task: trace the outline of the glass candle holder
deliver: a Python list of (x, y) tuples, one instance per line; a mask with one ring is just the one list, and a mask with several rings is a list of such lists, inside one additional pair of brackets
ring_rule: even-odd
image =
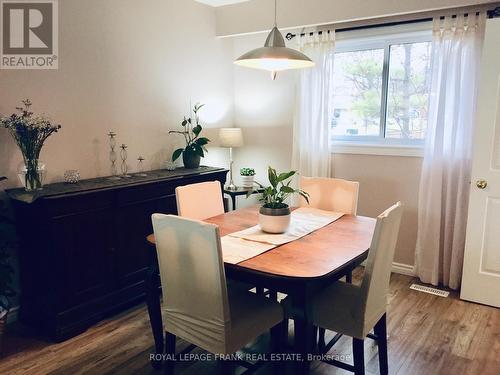
[(116, 135), (117, 134), (112, 131), (111, 130), (108, 134), (109, 140), (109, 145), (110, 149), (109, 154), (109, 158), (111, 163), (110, 168), (111, 177), (108, 178), (111, 180), (117, 180), (121, 178), (118, 175), (116, 163), (117, 159), (117, 154), (115, 150), (116, 146)]
[(63, 175), (65, 183), (74, 184), (78, 183), (80, 179), (80, 174), (78, 170), (66, 170)]
[(127, 156), (128, 158), (127, 150), (128, 146), (126, 144), (122, 144), (120, 147), (121, 149), (120, 153), (121, 163), (121, 167), (122, 177), (129, 178), (131, 177), (128, 173)]
[(147, 176), (146, 172), (145, 174), (144, 171), (144, 163), (143, 163), (145, 159), (141, 156), (139, 156), (137, 160), (138, 160), (137, 168), (138, 174), (136, 175), (141, 176)]

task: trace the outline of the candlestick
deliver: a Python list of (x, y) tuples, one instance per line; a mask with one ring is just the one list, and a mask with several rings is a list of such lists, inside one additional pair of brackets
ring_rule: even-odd
[(129, 147), (125, 144), (123, 144), (119, 147), (121, 148), (120, 154), (121, 160), (121, 167), (122, 177), (128, 178), (131, 177), (127, 172), (128, 172), (128, 166), (126, 161), (127, 159), (127, 153), (126, 149)]
[(143, 161), (146, 160), (141, 156), (139, 156), (137, 160), (138, 160), (137, 171), (139, 172), (138, 175), (139, 176), (147, 176), (146, 172), (145, 174), (144, 171), (144, 165)]
[(113, 180), (117, 180), (121, 178), (118, 175), (116, 164), (117, 157), (115, 149), (116, 145), (116, 135), (117, 134), (112, 131), (111, 131), (107, 134), (109, 138), (109, 146), (110, 148), (109, 157), (111, 164), (110, 168), (111, 176), (109, 179)]

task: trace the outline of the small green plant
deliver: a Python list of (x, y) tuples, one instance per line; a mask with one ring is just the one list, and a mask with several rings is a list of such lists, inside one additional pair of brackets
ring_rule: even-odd
[(241, 168), (240, 171), (240, 175), (243, 176), (255, 176), (255, 170), (252, 168)]
[(204, 153), (208, 152), (205, 146), (211, 141), (205, 137), (200, 137), (202, 130), (198, 113), (205, 104), (196, 103), (193, 109), (194, 118), (191, 117), (187, 118), (185, 116), (181, 124), (183, 131), (169, 131), (169, 134), (175, 133), (184, 135), (186, 144), (186, 148), (179, 148), (174, 151), (172, 155), (172, 161), (174, 161), (180, 157), (184, 152), (199, 155), (200, 157), (204, 157)]
[[(299, 189), (295, 189), (290, 186), (291, 179), (296, 173), (296, 171), (284, 172), (278, 174), (275, 169), (269, 166), (268, 169), (268, 178), (271, 185), (266, 187), (258, 183), (257, 184), (263, 189), (264, 189), (259, 200), (265, 208), (277, 209), (289, 207), (285, 202), (292, 194), (300, 194), (309, 204), (309, 194), (306, 192)], [(247, 197), (253, 193), (251, 192), (247, 193)]]

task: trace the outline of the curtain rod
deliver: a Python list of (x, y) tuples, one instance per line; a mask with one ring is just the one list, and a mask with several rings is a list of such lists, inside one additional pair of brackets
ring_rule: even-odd
[[(424, 22), (429, 22), (434, 19), (431, 17), (425, 17), (425, 18), (409, 20), (401, 21), (396, 21), (377, 24), (366, 25), (362, 26), (356, 26), (340, 28), (335, 30), (336, 33), (356, 30), (367, 29), (385, 26), (394, 26), (408, 24)], [(287, 40), (291, 40), (298, 35), (302, 37), (302, 36), (309, 35), (311, 36), (315, 34), (322, 35), (323, 32), (330, 33), (330, 29), (326, 30), (323, 30), (307, 32), (296, 34), (289, 32), (285, 36)], [(488, 18), (495, 18), (500, 17), (500, 6), (487, 11)], [(453, 15), (452, 18), (456, 18), (456, 15)], [(444, 16), (439, 18), (444, 18)], [(464, 14), (467, 16), (467, 13)]]

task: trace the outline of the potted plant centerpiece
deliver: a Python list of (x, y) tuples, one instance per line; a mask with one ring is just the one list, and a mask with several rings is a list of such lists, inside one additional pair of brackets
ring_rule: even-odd
[(181, 124), (183, 131), (169, 131), (169, 134), (175, 133), (184, 135), (186, 144), (186, 148), (179, 148), (174, 151), (172, 157), (172, 162), (179, 158), (182, 153), (185, 168), (192, 169), (199, 167), (201, 157), (204, 157), (204, 153), (208, 152), (205, 146), (211, 141), (207, 138), (200, 136), (202, 129), (198, 113), (204, 104), (196, 103), (193, 109), (194, 118), (191, 117), (187, 118), (185, 116)]
[(16, 142), (20, 149), (23, 157), (24, 165), (20, 171), (19, 176), (27, 192), (42, 189), (45, 170), (45, 166), (39, 162), (40, 153), (46, 139), (61, 128), (61, 125), (53, 124), (48, 118), (38, 115), (34, 116), (34, 113), (29, 110), (32, 104), (30, 99), (22, 101), (24, 107), (16, 107), (20, 114), (13, 114), (8, 117), (1, 117), (0, 122), (3, 127), (7, 128)]
[(242, 187), (245, 188), (252, 188), (254, 183), (255, 170), (252, 168), (241, 168), (240, 170), (240, 174), (242, 178)]
[[(291, 214), (289, 205), (285, 201), (293, 194), (300, 194), (309, 204), (309, 194), (299, 189), (295, 189), (290, 186), (291, 178), (295, 175), (296, 171), (284, 172), (278, 174), (274, 168), (268, 166), (268, 178), (271, 185), (266, 187), (256, 183), (264, 189), (259, 200), (263, 204), (259, 211), (259, 224), (262, 230), (269, 233), (285, 233), (290, 224)], [(247, 197), (253, 193), (248, 192)]]

